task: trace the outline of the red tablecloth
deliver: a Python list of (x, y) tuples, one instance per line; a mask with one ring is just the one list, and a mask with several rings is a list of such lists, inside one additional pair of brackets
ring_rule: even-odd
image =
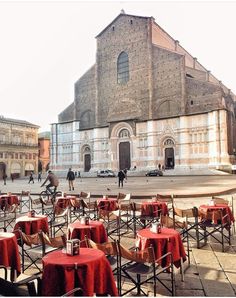
[(118, 209), (117, 198), (110, 198), (106, 199), (102, 198), (103, 199), (98, 199), (97, 201), (97, 205), (100, 210), (109, 211), (114, 211)]
[(17, 242), (15, 234), (12, 233), (0, 232), (0, 264), (9, 267), (11, 267), (11, 271), (12, 271), (11, 275), (12, 279), (14, 275), (14, 271), (16, 271), (18, 275), (19, 275), (21, 271), (20, 256), (19, 254)]
[(56, 199), (56, 203), (59, 207), (64, 209), (65, 208), (69, 206), (69, 207), (72, 206), (71, 201), (72, 200), (73, 200), (77, 197), (73, 196), (67, 196), (65, 197), (57, 197)]
[(55, 251), (46, 255), (42, 260), (43, 265), (42, 288), (42, 296), (60, 296), (76, 287), (81, 287), (84, 292), (84, 296), (92, 296), (95, 294), (103, 294), (107, 293), (113, 296), (118, 296), (118, 294), (113, 275), (111, 267), (104, 254), (102, 251), (96, 249), (86, 248), (80, 248), (80, 254), (76, 256), (68, 256), (61, 251)]
[(168, 214), (168, 208), (166, 203), (165, 202), (161, 202), (155, 201), (157, 202), (142, 202), (141, 211), (142, 215), (155, 216), (160, 216), (160, 214), (164, 215), (164, 216)]
[(2, 210), (5, 205), (5, 203), (6, 201), (8, 205), (12, 205), (15, 204), (19, 205), (19, 199), (17, 195), (1, 195), (0, 198), (0, 207)]
[[(185, 262), (186, 258), (186, 255), (181, 238), (179, 232), (173, 229), (167, 228), (161, 228), (161, 233), (159, 234), (150, 231), (149, 227), (148, 229), (144, 229), (137, 232), (137, 236), (136, 243), (138, 247), (142, 250), (152, 245), (154, 249), (156, 258), (159, 258), (166, 253), (171, 252), (173, 256), (174, 265), (178, 268), (180, 265), (181, 257)], [(169, 264), (170, 259), (164, 259), (161, 264), (163, 267), (167, 264)]]
[(97, 243), (103, 243), (107, 241), (108, 239), (106, 231), (104, 226), (102, 222), (96, 221), (92, 221), (90, 220), (88, 225), (81, 224), (79, 221), (77, 221), (68, 225), (68, 239), (72, 239), (76, 238), (84, 241), (85, 235), (90, 239)]
[(217, 218), (219, 218), (215, 216), (214, 211), (217, 211), (222, 210), (222, 216), (225, 216), (226, 214), (230, 215), (225, 220), (225, 224), (228, 220), (229, 218), (230, 222), (234, 222), (235, 220), (233, 216), (232, 212), (229, 206), (224, 204), (216, 204), (215, 206), (203, 205), (202, 204), (199, 208), (199, 211), (201, 219), (207, 219), (211, 220), (215, 223), (217, 223)]
[(14, 229), (15, 230), (19, 229), (17, 228), (21, 228), (21, 229), (25, 234), (30, 235), (34, 234), (40, 231), (41, 230), (46, 233), (48, 234), (49, 232), (48, 220), (47, 216), (43, 215), (38, 215), (34, 217), (24, 216), (20, 217), (16, 219), (16, 223)]

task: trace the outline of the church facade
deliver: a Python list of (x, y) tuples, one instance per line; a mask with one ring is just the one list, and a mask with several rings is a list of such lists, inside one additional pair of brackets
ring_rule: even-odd
[(205, 68), (175, 40), (156, 23), (153, 17), (142, 17), (121, 13), (96, 37), (97, 41), (96, 63), (75, 83), (74, 100), (58, 117), (58, 123), (53, 123), (51, 127), (51, 168), (57, 172), (65, 172), (70, 167), (81, 172), (95, 172), (101, 169), (111, 169), (116, 171), (123, 168), (131, 169), (144, 170), (156, 168), (160, 164), (168, 168), (230, 168), (233, 161), (236, 149), (235, 138), (235, 95)]

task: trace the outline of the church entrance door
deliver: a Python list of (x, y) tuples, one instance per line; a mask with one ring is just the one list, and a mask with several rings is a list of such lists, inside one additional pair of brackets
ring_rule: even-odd
[(173, 169), (175, 165), (174, 153), (174, 149), (172, 148), (165, 148), (165, 168), (168, 169)]
[(84, 157), (84, 172), (89, 172), (89, 171), (91, 167), (91, 155), (89, 154), (85, 154)]
[(122, 169), (126, 169), (124, 168), (130, 169), (131, 164), (130, 155), (130, 143), (128, 142), (121, 142), (119, 145), (119, 169), (124, 170)]

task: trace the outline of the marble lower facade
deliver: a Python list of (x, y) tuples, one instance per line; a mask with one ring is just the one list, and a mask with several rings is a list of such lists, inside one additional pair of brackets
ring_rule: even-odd
[(111, 169), (115, 171), (124, 168), (142, 170), (157, 168), (159, 164), (167, 168), (174, 168), (178, 167), (185, 168), (231, 168), (231, 157), (228, 153), (227, 128), (227, 113), (223, 110), (212, 111), (212, 112), (195, 115), (178, 117), (160, 120), (154, 120), (142, 122), (136, 122), (135, 125), (127, 121), (122, 121), (118, 123), (114, 123), (107, 127), (84, 130), (79, 130), (79, 121), (52, 124), (51, 163), (51, 169), (58, 172), (66, 172), (70, 167), (81, 172), (88, 172), (92, 173), (102, 169)]

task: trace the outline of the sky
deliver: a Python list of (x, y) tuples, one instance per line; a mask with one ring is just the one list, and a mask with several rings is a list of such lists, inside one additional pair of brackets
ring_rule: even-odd
[(113, 1), (33, 1), (4, 1), (0, 0), (0, 35), (1, 39), (0, 48), (0, 115), (10, 118), (25, 120), (40, 126), (39, 132), (50, 130), (50, 124), (57, 122), (58, 116), (74, 99), (74, 83), (95, 63), (96, 53), (96, 36), (110, 23), (115, 19), (122, 9), (128, 14), (143, 16), (153, 16), (158, 24), (175, 39), (179, 41), (182, 46), (217, 78), (236, 94), (236, 61), (235, 57), (236, 51), (235, 31), (236, 25), (236, 1)]

